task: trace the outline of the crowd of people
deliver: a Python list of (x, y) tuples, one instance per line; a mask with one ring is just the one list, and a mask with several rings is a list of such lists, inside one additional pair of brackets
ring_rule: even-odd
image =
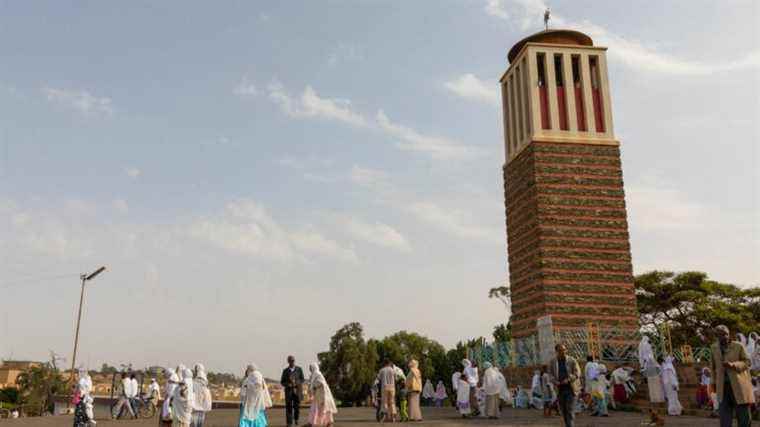
[[(587, 411), (593, 416), (608, 417), (608, 408), (628, 403), (636, 392), (637, 374), (645, 381), (650, 402), (666, 404), (668, 415), (678, 416), (684, 410), (679, 400), (679, 381), (673, 355), (656, 358), (648, 338), (644, 337), (638, 347), (639, 369), (623, 364), (610, 372), (604, 364), (589, 356), (583, 368), (561, 343), (555, 346), (555, 357), (547, 364), (534, 372), (530, 388), (510, 388), (502, 371), (487, 361), (479, 368), (469, 359), (462, 360), (460, 369), (451, 376), (451, 399), (442, 379), (434, 386), (430, 378), (423, 381), (417, 360), (410, 359), (405, 372), (386, 358), (371, 389), (377, 422), (423, 421), (422, 406), (443, 407), (448, 400), (463, 419), (477, 416), (498, 419), (503, 406), (540, 409), (546, 417), (560, 415), (566, 427), (572, 427), (577, 413)], [(752, 408), (760, 395), (760, 380), (750, 378), (754, 365), (743, 342), (730, 340), (729, 329), (721, 325), (715, 329), (716, 341), (712, 347), (712, 366), (703, 368), (700, 373), (696, 399), (698, 406), (713, 409), (722, 426), (730, 426), (735, 417), (740, 427), (749, 426)], [(168, 377), (159, 414), (159, 426), (202, 427), (212, 404), (205, 367), (199, 363), (192, 370), (182, 365), (168, 371)], [(280, 381), (284, 391), (287, 427), (298, 426), (302, 394), (305, 384), (311, 399), (307, 424), (313, 427), (332, 426), (338, 410), (329, 385), (316, 362), (309, 365), (309, 379), (290, 355)], [(268, 427), (266, 412), (273, 404), (265, 379), (254, 363), (246, 367), (240, 391), (239, 427)], [(92, 381), (88, 373), (80, 370), (74, 398), (75, 410), (74, 427), (94, 427)], [(123, 414), (136, 417), (139, 386), (134, 375), (122, 374), (113, 413), (117, 417)], [(156, 406), (162, 393), (155, 377), (148, 387), (148, 403)]]

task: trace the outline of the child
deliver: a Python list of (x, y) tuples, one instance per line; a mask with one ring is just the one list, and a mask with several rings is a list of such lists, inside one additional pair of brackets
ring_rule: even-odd
[(465, 374), (462, 374), (458, 380), (457, 389), (457, 408), (459, 412), (463, 418), (467, 418), (471, 414), (470, 401), (470, 385)]
[(542, 367), (542, 374), (541, 378), (542, 390), (544, 405), (544, 417), (549, 417), (552, 415), (552, 411), (556, 409), (558, 416), (559, 414), (556, 394), (550, 376), (546, 370), (546, 367)]
[(702, 408), (707, 406), (710, 400), (709, 393), (711, 382), (711, 373), (710, 368), (704, 367), (701, 372), (701, 376), (699, 385), (697, 391), (696, 398), (696, 402), (699, 408)]
[(514, 407), (524, 409), (529, 407), (529, 397), (526, 391), (522, 387), (518, 385), (517, 390), (515, 394), (515, 402)]
[(607, 399), (607, 392), (609, 385), (609, 383), (606, 377), (606, 366), (599, 364), (596, 377), (592, 380), (591, 392), (594, 404), (594, 411), (591, 416), (599, 416), (608, 417), (607, 406), (608, 406)]
[(398, 396), (399, 398), (399, 417), (401, 422), (407, 422), (409, 419), (408, 409), (407, 390), (405, 386), (402, 386), (399, 390)]

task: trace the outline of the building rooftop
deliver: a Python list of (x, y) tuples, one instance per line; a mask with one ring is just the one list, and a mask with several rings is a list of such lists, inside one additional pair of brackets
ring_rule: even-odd
[(516, 43), (510, 50), (508, 54), (508, 59), (511, 64), (522, 49), (525, 44), (530, 42), (535, 43), (560, 44), (570, 45), (593, 46), (593, 40), (587, 35), (578, 31), (573, 30), (559, 29), (555, 30), (551, 29), (536, 33), (524, 38)]

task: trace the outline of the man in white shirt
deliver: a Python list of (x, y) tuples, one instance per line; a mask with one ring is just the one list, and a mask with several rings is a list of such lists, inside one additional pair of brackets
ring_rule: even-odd
[(112, 411), (112, 418), (119, 419), (125, 405), (132, 418), (136, 418), (134, 410), (131, 403), (130, 397), (132, 388), (132, 384), (131, 380), (125, 372), (121, 374), (122, 379), (118, 384), (119, 389), (116, 395), (118, 396), (118, 400)]
[(134, 413), (138, 412), (137, 411), (137, 400), (139, 392), (139, 386), (134, 373), (130, 374), (130, 394), (128, 397), (132, 408)]

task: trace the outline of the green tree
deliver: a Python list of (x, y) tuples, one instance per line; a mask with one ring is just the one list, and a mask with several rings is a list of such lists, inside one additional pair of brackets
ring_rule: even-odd
[(53, 408), (53, 396), (57, 394), (64, 394), (68, 391), (66, 383), (60, 373), (52, 363), (45, 363), (39, 366), (32, 367), (18, 376), (16, 381), (23, 403), (30, 406), (32, 414), (40, 414), (46, 411), (52, 412)]
[(330, 385), (335, 396), (344, 406), (351, 406), (362, 403), (369, 393), (370, 387), (376, 375), (375, 370), (377, 363), (377, 353), (370, 348), (364, 338), (363, 329), (359, 323), (355, 322), (344, 326), (331, 337), (329, 350), (318, 355), (320, 367)]
[(385, 338), (381, 341), (376, 341), (376, 345), (379, 365), (375, 369), (380, 369), (380, 365), (386, 357), (407, 372), (408, 361), (415, 358), (419, 363), (419, 368), (423, 378), (432, 380), (444, 379), (445, 368), (447, 364), (445, 348), (437, 342), (420, 334), (401, 331)]
[(494, 327), (493, 336), (495, 342), (507, 342), (511, 341), (512, 333), (512, 328), (511, 323), (497, 325)]
[(7, 387), (0, 389), (0, 403), (17, 404), (21, 403), (21, 395), (19, 389), (15, 387)]
[(671, 330), (671, 338), (674, 345), (689, 344), (693, 346), (704, 346), (706, 339), (710, 337), (712, 329), (719, 324), (726, 324), (732, 331), (747, 334), (752, 330), (756, 330), (760, 324), (760, 287), (742, 288), (708, 279), (707, 274), (700, 272), (689, 272), (675, 273), (667, 271), (653, 271), (635, 276), (635, 287), (641, 325), (647, 330), (652, 331), (664, 323), (668, 323)]

